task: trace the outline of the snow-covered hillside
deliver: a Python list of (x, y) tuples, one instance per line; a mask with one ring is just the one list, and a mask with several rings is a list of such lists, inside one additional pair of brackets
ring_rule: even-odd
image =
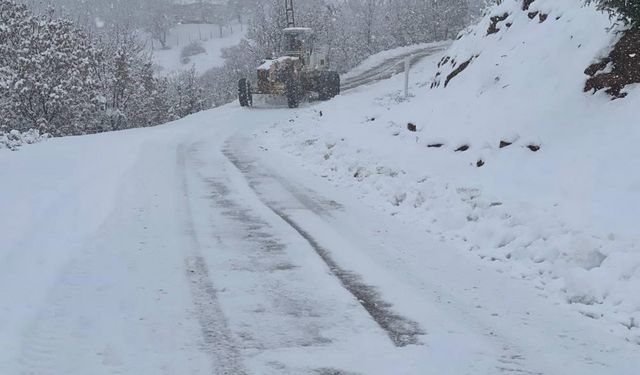
[[(220, 30), (219, 25), (207, 24), (183, 24), (172, 27), (167, 36), (167, 49), (163, 49), (156, 40), (153, 46), (153, 60), (159, 74), (165, 75), (193, 68), (200, 74), (212, 68), (222, 66), (224, 62), (222, 55), (222, 49), (238, 45), (246, 33), (246, 25), (234, 23)], [(192, 43), (198, 44), (203, 48), (202, 52), (192, 56), (184, 56), (182, 51)]]
[(640, 102), (640, 89), (630, 86), (626, 98), (613, 101), (606, 93), (584, 93), (586, 67), (608, 53), (618, 37), (608, 16), (578, 0), (534, 0), (525, 11), (522, 0), (506, 0), (455, 42), (446, 55), (423, 62), (413, 73), (412, 97), (407, 101), (401, 96), (402, 77), (362, 89), (358, 93), (292, 114), (292, 121), (276, 124), (260, 146), (277, 151), (285, 138), (287, 152), (336, 185), (347, 187), (369, 204), (402, 219), (417, 232), (436, 237), (514, 277), (529, 279), (540, 292), (568, 303), (585, 316), (609, 322), (608, 327), (628, 339), (640, 343), (640, 294), (640, 232), (636, 220), (640, 207), (640, 178), (636, 172), (640, 161), (637, 107)]

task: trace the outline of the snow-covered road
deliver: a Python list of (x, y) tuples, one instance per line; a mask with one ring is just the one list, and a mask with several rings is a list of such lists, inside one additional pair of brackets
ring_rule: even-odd
[(387, 51), (373, 56), (350, 72), (343, 77), (341, 88), (343, 92), (359, 87), (387, 79), (399, 73), (403, 73), (405, 69), (405, 60), (408, 59), (411, 66), (425, 57), (433, 55), (443, 51), (452, 44), (450, 41), (433, 43), (401, 48), (393, 51)]
[(415, 235), (390, 217), (380, 217), (349, 196), (298, 168), (284, 156), (259, 149), (259, 134), (270, 124), (292, 116), (287, 109), (245, 111), (232, 105), (161, 127), (88, 137), (55, 140), (0, 156), (3, 181), (9, 176), (23, 188), (2, 195), (4, 225), (14, 225), (16, 235), (3, 245), (1, 271), (0, 374), (313, 374), (634, 374), (638, 370), (638, 347), (612, 337), (561, 306), (552, 305), (528, 285), (459, 257), (445, 243)]
[(243, 109), (233, 104), (159, 127), (83, 137), (59, 139), (0, 154), (0, 236), (0, 375), (192, 374), (407, 374), (554, 374), (635, 375), (640, 367), (640, 347), (609, 333), (599, 322), (585, 318), (541, 294), (527, 281), (515, 279), (462, 255), (444, 240), (414, 230), (389, 215), (381, 215), (345, 191), (303, 169), (290, 155), (265, 147), (261, 137), (276, 123), (297, 123), (297, 112), (286, 109)]

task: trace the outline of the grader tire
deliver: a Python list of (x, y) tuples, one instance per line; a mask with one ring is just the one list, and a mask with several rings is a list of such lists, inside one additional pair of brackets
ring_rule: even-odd
[(321, 76), (318, 86), (319, 99), (323, 101), (329, 100), (336, 96), (340, 93), (340, 77), (338, 73), (330, 71), (331, 72), (327, 72)]
[(328, 75), (328, 79), (327, 83), (328, 85), (328, 90), (330, 94), (330, 98), (332, 98), (340, 94), (340, 88), (341, 82), (339, 74), (337, 72), (331, 71)]
[(300, 93), (299, 86), (295, 79), (288, 79), (286, 82), (286, 93), (287, 103), (289, 108), (298, 108), (300, 101)]
[(322, 74), (319, 78), (317, 84), (317, 89), (319, 100), (324, 101), (331, 99), (331, 94), (329, 80), (329, 75), (327, 74)]
[(243, 78), (238, 81), (238, 96), (241, 107), (245, 107), (249, 106), (251, 93), (250, 93), (247, 79)]

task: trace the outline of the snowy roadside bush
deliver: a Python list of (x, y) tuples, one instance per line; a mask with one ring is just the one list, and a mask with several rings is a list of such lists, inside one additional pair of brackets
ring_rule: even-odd
[(49, 134), (42, 134), (37, 130), (33, 129), (25, 132), (21, 132), (17, 130), (12, 130), (8, 132), (0, 131), (0, 150), (4, 149), (8, 149), (14, 151), (21, 146), (25, 144), (32, 144), (37, 143), (49, 138)]
[(181, 61), (183, 64), (187, 64), (190, 62), (190, 58), (197, 55), (206, 53), (206, 50), (199, 41), (194, 41), (189, 44), (182, 49), (181, 54)]

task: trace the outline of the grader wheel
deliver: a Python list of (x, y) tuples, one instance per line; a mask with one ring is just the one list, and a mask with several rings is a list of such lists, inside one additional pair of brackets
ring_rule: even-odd
[(331, 71), (327, 72), (321, 76), (318, 86), (319, 99), (325, 101), (330, 99), (340, 94), (340, 75), (336, 72)]
[(244, 78), (238, 81), (238, 96), (240, 104), (243, 108), (249, 106), (253, 104), (251, 86), (250, 82)]
[(300, 86), (299, 82), (293, 78), (289, 78), (286, 82), (286, 93), (287, 103), (289, 108), (298, 108), (301, 99)]

